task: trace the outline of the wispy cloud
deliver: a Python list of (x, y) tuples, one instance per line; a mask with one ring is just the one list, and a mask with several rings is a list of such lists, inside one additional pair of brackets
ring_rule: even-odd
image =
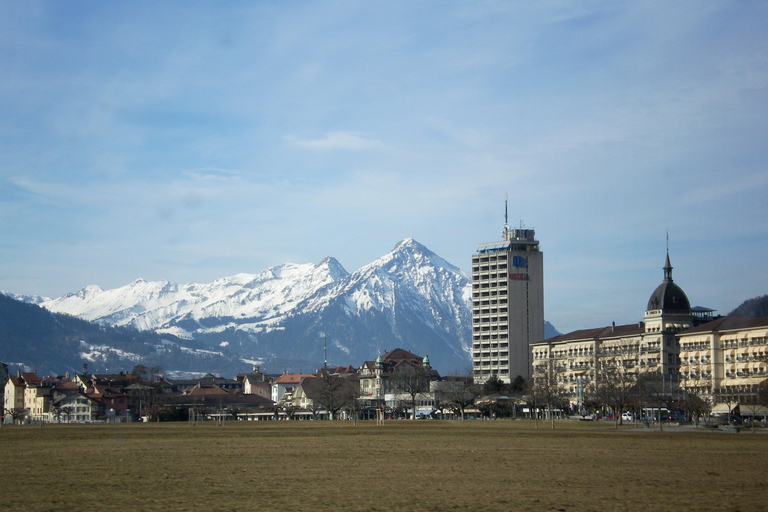
[[(694, 10), (678, 3), (486, 3), (392, 2), (383, 7), (357, 2), (326, 2), (307, 10), (289, 3), (215, 6), (170, 0), (129, 9), (105, 2), (77, 12), (56, 3), (7, 3), (0, 24), (0, 114), (0, 261), (16, 275), (40, 275), (33, 288), (15, 280), (12, 292), (54, 295), (93, 282), (120, 285), (139, 276), (181, 280), (205, 280), (291, 261), (308, 262), (333, 254), (351, 271), (381, 255), (399, 239), (412, 236), (461, 267), (480, 242), (492, 241), (503, 223), (504, 191), (510, 192), (509, 216), (536, 228), (547, 258), (548, 318), (560, 329), (606, 324), (605, 309), (582, 291), (635, 301), (625, 276), (639, 267), (667, 228), (692, 249), (674, 251), (681, 281), (698, 266), (696, 244), (716, 232), (729, 239), (700, 253), (704, 275), (719, 258), (749, 277), (728, 285), (745, 296), (733, 297), (707, 276), (698, 299), (686, 285), (691, 300), (725, 310), (723, 303), (766, 292), (768, 278), (764, 268), (767, 172), (764, 135), (768, 130), (768, 31), (768, 3), (710, 3)], [(658, 253), (650, 263), (649, 287), (658, 279)], [(563, 305), (584, 303), (575, 320), (568, 317)], [(600, 242), (600, 262), (593, 260), (596, 240)]]
[(324, 138), (318, 139), (308, 139), (306, 140), (298, 139), (292, 136), (286, 136), (285, 139), (294, 145), (305, 149), (326, 151), (329, 150), (362, 151), (384, 148), (384, 144), (379, 140), (362, 136), (355, 132), (341, 131), (334, 131), (326, 134)]
[(733, 201), (739, 201), (739, 196), (749, 193), (760, 193), (764, 199), (765, 195), (765, 189), (768, 188), (768, 172), (764, 171), (750, 175), (740, 177), (736, 177), (732, 180), (707, 183), (697, 186), (681, 195), (681, 202), (688, 206), (710, 203), (716, 201), (721, 201), (729, 198)]

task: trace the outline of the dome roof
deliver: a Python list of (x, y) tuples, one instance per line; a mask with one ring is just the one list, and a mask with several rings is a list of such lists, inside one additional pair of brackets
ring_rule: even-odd
[(648, 302), (647, 311), (661, 310), (666, 313), (675, 312), (681, 312), (690, 314), (691, 309), (689, 300), (683, 290), (673, 282), (671, 274), (672, 270), (668, 253), (664, 269), (664, 280), (653, 292)]

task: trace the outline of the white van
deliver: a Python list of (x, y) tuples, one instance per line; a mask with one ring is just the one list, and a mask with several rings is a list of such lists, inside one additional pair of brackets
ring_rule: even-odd
[(626, 412), (621, 415), (622, 422), (632, 422), (633, 420), (633, 416), (630, 412)]

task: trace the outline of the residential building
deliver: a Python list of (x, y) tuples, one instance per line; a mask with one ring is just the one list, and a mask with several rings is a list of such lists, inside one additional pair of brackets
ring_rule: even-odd
[(243, 394), (254, 394), (269, 398), (271, 397), (271, 384), (275, 377), (261, 372), (258, 366), (254, 366), (251, 373), (242, 375), (242, 390)]
[(519, 228), (508, 228), (505, 201), (505, 222), (502, 233), (502, 240), (479, 245), (477, 252), (472, 258), (472, 353), (473, 375), (476, 383), (482, 383), (494, 376), (509, 384), (519, 375), (527, 379), (531, 373), (530, 344), (544, 339), (543, 256), (533, 229)]
[(420, 374), (419, 384), (417, 413), (431, 412), (434, 406), (434, 394), (431, 383), (440, 379), (439, 373), (431, 367), (428, 356), (421, 357), (403, 349), (398, 348), (381, 355), (374, 361), (365, 361), (359, 369), (357, 378), (359, 382), (360, 390), (361, 410), (365, 411), (365, 416), (370, 416), (375, 409), (383, 407), (390, 409), (398, 409), (407, 398), (407, 391), (402, 387), (403, 377), (413, 373)]
[[(74, 392), (63, 394), (52, 402), (53, 409), (61, 411), (61, 415), (66, 421), (71, 422), (85, 423), (92, 422), (99, 420), (103, 417), (104, 410), (103, 405), (97, 398), (87, 395), (79, 391), (72, 391)], [(61, 418), (52, 418), (51, 416), (50, 421), (60, 421)]]
[(49, 377), (45, 378), (40, 378), (34, 373), (30, 374), (22, 374), (26, 384), (24, 396), (24, 407), (27, 412), (26, 419), (37, 420), (46, 420), (50, 409), (52, 397), (52, 387), (57, 381)]
[(230, 417), (253, 419), (264, 416), (269, 417), (273, 414), (265, 409), (273, 404), (269, 398), (257, 395), (247, 395), (237, 390), (230, 390), (211, 383), (200, 382), (191, 388), (186, 389), (182, 395), (163, 398), (162, 404), (166, 406), (191, 408), (203, 411), (210, 417), (218, 417), (222, 419)]
[(287, 392), (291, 396), (303, 379), (314, 376), (309, 374), (289, 374), (285, 372), (272, 382), (271, 387), (271, 398), (274, 403), (279, 403)]
[[(359, 388), (360, 384), (356, 370), (350, 365), (346, 367), (338, 366), (319, 370), (316, 376), (305, 377), (292, 393), (290, 405), (299, 409), (299, 414), (317, 419), (326, 419), (334, 412), (339, 419), (349, 417), (347, 410), (359, 396)], [(340, 406), (344, 411), (338, 410)], [(329, 406), (333, 411), (328, 411)], [(315, 399), (322, 396), (320, 400)]]
[(24, 409), (24, 398), (26, 385), (24, 380), (19, 373), (18, 375), (9, 376), (4, 389), (4, 408), (6, 413), (14, 409)]

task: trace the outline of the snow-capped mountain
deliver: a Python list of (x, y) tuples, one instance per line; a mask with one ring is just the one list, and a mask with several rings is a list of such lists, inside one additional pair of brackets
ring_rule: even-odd
[[(444, 364), (452, 369), (467, 369), (460, 366), (468, 366), (471, 317), (469, 306), (471, 287), (468, 277), (459, 269), (414, 240), (406, 239), (397, 244), (391, 252), (339, 281), (320, 289), (300, 305), (307, 314), (316, 314), (321, 318), (325, 330), (335, 330), (337, 325), (357, 324), (357, 332), (366, 334), (355, 339), (357, 346), (364, 345), (368, 354), (376, 354), (396, 348), (393, 344), (399, 344), (416, 353), (427, 354), (436, 365)], [(345, 352), (353, 350), (345, 340), (344, 328), (334, 338), (334, 346)]]
[(468, 369), (471, 317), (468, 303), (471, 286), (469, 279), (462, 271), (411, 238), (402, 241), (388, 254), (350, 274), (334, 258), (327, 258), (317, 265), (288, 263), (255, 274), (240, 274), (205, 284), (194, 283), (179, 285), (165, 281), (149, 282), (140, 279), (112, 291), (89, 285), (77, 293), (39, 303), (46, 309), (116, 326), (127, 326), (196, 339), (212, 347), (225, 347), (244, 356), (290, 366), (273, 370), (312, 370), (322, 365), (325, 340), (329, 364), (358, 364), (399, 346), (431, 358), (433, 366), (443, 373)]
[[(257, 319), (266, 325), (290, 312), (297, 304), (323, 286), (349, 275), (346, 271), (334, 258), (327, 258), (317, 265), (309, 264), (300, 265), (289, 263), (268, 269), (257, 275), (244, 273), (220, 279), (208, 284), (194, 283), (179, 285), (165, 281), (147, 282), (140, 278), (126, 286), (111, 290), (103, 290), (97, 286), (88, 286), (75, 294), (69, 294), (54, 300), (43, 301), (40, 305), (53, 312), (69, 314), (93, 321), (120, 326), (128, 326), (144, 330), (172, 330), (175, 334), (190, 335), (182, 330), (174, 327), (179, 320), (184, 319), (196, 322), (211, 318), (240, 318)], [(193, 331), (204, 332), (210, 329), (201, 324)], [(251, 330), (258, 332), (260, 325), (246, 326)], [(212, 330), (221, 330), (219, 324)]]

